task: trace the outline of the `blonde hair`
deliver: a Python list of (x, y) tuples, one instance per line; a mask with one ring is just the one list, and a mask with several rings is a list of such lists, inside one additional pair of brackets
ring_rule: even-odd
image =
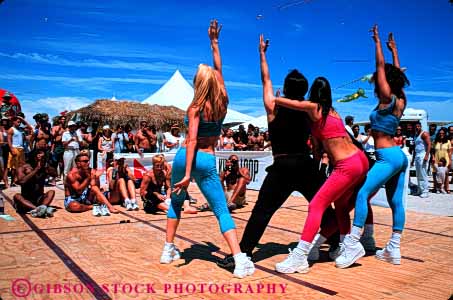
[(164, 156), (162, 155), (156, 155), (154, 156), (153, 156), (152, 160), (153, 164), (159, 163), (163, 163), (165, 160)]
[(194, 88), (194, 97), (189, 107), (197, 107), (200, 111), (204, 109), (207, 101), (210, 102), (212, 111), (211, 112), (212, 118), (215, 120), (219, 120), (225, 115), (228, 102), (228, 100), (224, 89), (219, 82), (217, 78), (216, 71), (208, 65), (204, 64), (200, 64), (199, 66), (193, 82)]

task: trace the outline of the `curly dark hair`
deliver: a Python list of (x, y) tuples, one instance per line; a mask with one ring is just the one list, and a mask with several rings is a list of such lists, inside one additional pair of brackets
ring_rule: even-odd
[(285, 97), (296, 100), (304, 100), (304, 97), (308, 90), (308, 81), (304, 75), (297, 70), (295, 69), (290, 71), (286, 77), (285, 76), (283, 91)]
[[(401, 69), (389, 63), (385, 63), (385, 71), (386, 79), (390, 87), (392, 94), (396, 95), (399, 99), (400, 98), (406, 99), (405, 95), (402, 89), (410, 85), (410, 83), (407, 77)], [(373, 72), (373, 79), (376, 83), (377, 79), (377, 72)], [(377, 93), (377, 83), (375, 86), (375, 93)]]

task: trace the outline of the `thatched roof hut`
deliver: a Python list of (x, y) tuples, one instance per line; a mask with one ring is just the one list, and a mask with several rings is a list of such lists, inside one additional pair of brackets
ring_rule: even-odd
[(94, 103), (80, 109), (72, 111), (67, 114), (68, 118), (66, 119), (75, 119), (89, 123), (98, 122), (100, 126), (107, 124), (113, 127), (120, 125), (130, 124), (134, 128), (138, 128), (140, 121), (146, 120), (149, 125), (155, 125), (156, 127), (160, 127), (166, 130), (175, 123), (184, 128), (183, 120), (185, 113), (184, 111), (173, 106), (166, 106), (143, 104), (132, 101), (115, 101), (107, 99), (98, 99)]

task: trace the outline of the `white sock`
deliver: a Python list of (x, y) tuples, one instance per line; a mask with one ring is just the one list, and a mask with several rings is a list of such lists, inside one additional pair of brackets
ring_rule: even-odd
[(324, 244), (327, 239), (327, 238), (320, 234), (317, 234), (314, 240), (313, 246), (318, 248), (323, 244)]
[(343, 243), (345, 236), (344, 234), (340, 234), (340, 243)]
[(372, 224), (365, 224), (363, 235), (363, 236), (368, 237), (372, 237), (374, 234), (374, 225)]
[(362, 231), (362, 228), (356, 226), (352, 226), (350, 234), (350, 236), (358, 240), (360, 239)]
[(395, 248), (399, 248), (400, 246), (401, 237), (401, 233), (399, 233), (393, 232), (390, 240), (390, 244)]
[(174, 247), (174, 243), (171, 243), (165, 242), (164, 247), (165, 249), (169, 249)]
[(235, 261), (235, 263), (239, 263), (247, 260), (247, 255), (245, 253), (241, 252), (237, 254), (233, 256), (233, 257)]
[(299, 248), (304, 253), (308, 253), (310, 251), (312, 244), (308, 242), (301, 240), (300, 240), (297, 246), (297, 248)]

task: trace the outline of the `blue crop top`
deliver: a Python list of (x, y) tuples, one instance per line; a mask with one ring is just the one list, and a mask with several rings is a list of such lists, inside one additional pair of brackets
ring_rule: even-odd
[(391, 136), (395, 136), (397, 126), (399, 125), (400, 118), (399, 118), (393, 114), (393, 110), (396, 102), (397, 97), (394, 95), (392, 95), (392, 100), (388, 107), (382, 109), (378, 109), (379, 105), (374, 109), (370, 115), (370, 121), (371, 129), (382, 132)]
[[(224, 118), (221, 119), (217, 121), (205, 121), (203, 118), (203, 113), (201, 110), (200, 115), (200, 122), (198, 127), (198, 131), (197, 135), (200, 137), (220, 136), (222, 126), (224, 119)], [(187, 128), (189, 125), (189, 121), (187, 115), (184, 118), (184, 122)]]

